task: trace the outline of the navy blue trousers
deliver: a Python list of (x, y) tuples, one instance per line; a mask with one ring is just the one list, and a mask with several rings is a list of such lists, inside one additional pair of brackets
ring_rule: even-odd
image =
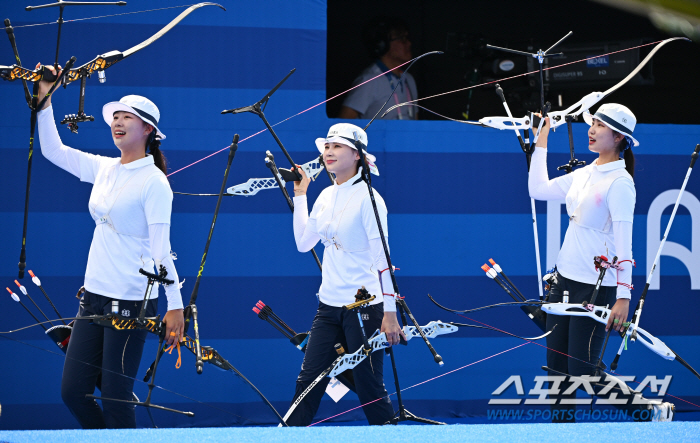
[[(334, 307), (320, 303), (310, 331), (309, 338), (301, 371), (296, 381), (296, 390), (293, 401), (317, 378), (319, 374), (329, 367), (338, 356), (334, 348), (335, 343), (341, 343), (348, 354), (358, 350), (363, 344), (362, 333), (356, 311), (344, 311), (342, 307)], [(362, 405), (374, 401), (362, 408), (370, 425), (382, 425), (393, 417), (394, 411), (383, 382), (383, 366), (384, 352), (378, 350), (353, 369), (356, 392)], [(289, 426), (306, 426), (312, 423), (330, 378), (324, 377), (302, 401), (287, 420)], [(366, 333), (368, 337), (381, 326), (384, 314), (382, 303), (360, 308)]]
[[(547, 336), (547, 367), (574, 376), (593, 375), (606, 335), (604, 324), (587, 317), (559, 316), (549, 314), (547, 318), (547, 330), (551, 330), (556, 325), (553, 332)], [(558, 274), (558, 283), (551, 288), (548, 302), (557, 303), (562, 301), (563, 291), (569, 291), (569, 302), (579, 304), (591, 300), (595, 285), (577, 282)], [(560, 400), (576, 398), (576, 391), (569, 395), (548, 396), (559, 400), (552, 406), (553, 422), (575, 422), (576, 405), (563, 405)], [(616, 301), (616, 287), (601, 286), (595, 304), (599, 306), (608, 306), (611, 310)], [(626, 395), (618, 391), (617, 398), (628, 400), (626, 405), (615, 405), (618, 409), (627, 410), (630, 418), (635, 410), (647, 409), (647, 405), (632, 405), (633, 395)], [(612, 356), (618, 349), (620, 342), (619, 333), (613, 330), (606, 349), (607, 355)], [(560, 384), (560, 393), (564, 392), (572, 385), (567, 381)], [(604, 388), (599, 386), (591, 386), (597, 394)], [(601, 373), (602, 384), (606, 384), (604, 374)], [(552, 372), (551, 376), (560, 375)], [(630, 312), (628, 320), (634, 312)]]
[[(61, 389), (62, 400), (84, 429), (121, 428), (136, 428), (135, 406), (119, 402), (103, 401), (101, 409), (94, 399), (86, 398), (86, 394), (94, 394), (96, 382), (101, 373), (101, 397), (133, 401), (133, 388), (140, 362), (147, 332), (142, 330), (120, 331), (91, 324), (89, 320), (75, 320), (65, 359)], [(81, 299), (78, 317), (97, 315), (104, 315), (110, 313), (113, 299), (86, 291)], [(138, 317), (143, 301), (129, 301), (119, 300), (119, 313), (128, 318)], [(148, 301), (146, 316), (151, 317), (156, 315), (158, 298)]]

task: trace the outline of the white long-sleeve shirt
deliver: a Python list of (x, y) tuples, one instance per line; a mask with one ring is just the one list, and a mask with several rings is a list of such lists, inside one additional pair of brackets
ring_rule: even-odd
[[(384, 302), (384, 312), (396, 312), (394, 296), (383, 296), (383, 294), (394, 294), (389, 271), (379, 272), (388, 268), (374, 212), (366, 184), (360, 178), (361, 171), (342, 185), (334, 184), (323, 190), (315, 202), (309, 215), (306, 195), (294, 197), (294, 211), (293, 222), (295, 241), (300, 252), (310, 251), (320, 240), (325, 247), (322, 268), (322, 282), (319, 292), (320, 301), (330, 306), (340, 307), (352, 303), (357, 290), (364, 286), (376, 299), (372, 304)], [(387, 211), (384, 201), (378, 193), (374, 192), (383, 231), (388, 240), (387, 219)]]
[[(144, 158), (122, 165), (120, 159), (90, 154), (68, 147), (62, 143), (56, 127), (52, 106), (38, 113), (39, 136), (42, 153), (48, 160), (85, 182), (94, 184), (88, 206), (90, 214), (96, 223), (87, 263), (84, 285), (88, 291), (111, 298), (123, 300), (143, 300), (148, 278), (139, 273), (139, 267), (151, 273), (162, 264), (168, 272), (167, 278), (176, 282), (165, 287), (169, 310), (183, 308), (179, 285), (179, 280), (170, 252), (170, 221), (173, 195), (166, 177), (154, 164), (152, 156), (148, 155)], [(155, 289), (150, 298), (158, 297)]]
[[(568, 174), (549, 180), (546, 165), (547, 150), (538, 146), (532, 156), (528, 184), (530, 197), (540, 200), (565, 200), (570, 222), (556, 263), (558, 271), (565, 277), (582, 283), (595, 284), (599, 275), (594, 266), (593, 260), (594, 256), (605, 255), (610, 261), (616, 255), (619, 262), (623, 260), (632, 260), (632, 230), (636, 193), (632, 177), (626, 172), (624, 159), (598, 166), (597, 162)], [(621, 282), (617, 289), (617, 298), (631, 298), (630, 289), (623, 285), (631, 285), (633, 263), (625, 262), (622, 270), (607, 270), (602, 286), (616, 286)]]

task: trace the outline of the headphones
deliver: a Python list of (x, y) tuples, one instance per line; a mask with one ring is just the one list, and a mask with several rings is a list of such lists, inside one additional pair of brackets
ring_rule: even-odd
[(386, 21), (381, 20), (376, 24), (375, 35), (375, 42), (373, 50), (373, 55), (377, 58), (381, 57), (388, 52), (390, 45), (389, 37), (390, 31)]
[(385, 17), (378, 17), (366, 24), (363, 33), (363, 39), (367, 50), (373, 58), (379, 58), (386, 54), (390, 47), (390, 34), (392, 30), (401, 29), (407, 29), (406, 24), (400, 19)]

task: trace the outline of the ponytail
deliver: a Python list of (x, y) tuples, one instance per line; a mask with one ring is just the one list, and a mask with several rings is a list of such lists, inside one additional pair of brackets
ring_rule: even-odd
[[(634, 177), (634, 173), (635, 161), (634, 155), (632, 151), (632, 141), (630, 137), (624, 136), (622, 140), (618, 143), (618, 153), (624, 158), (625, 164), (625, 168), (631, 177)], [(617, 134), (623, 135), (618, 132), (613, 130), (614, 134), (619, 135)]]
[(631, 146), (624, 151), (624, 154), (625, 168), (630, 175), (630, 176), (634, 177), (635, 158), (631, 148)]
[(147, 142), (148, 153), (153, 156), (154, 163), (167, 177), (167, 160), (159, 148), (160, 144), (161, 144), (160, 140), (156, 136), (157, 132), (155, 128), (149, 135)]

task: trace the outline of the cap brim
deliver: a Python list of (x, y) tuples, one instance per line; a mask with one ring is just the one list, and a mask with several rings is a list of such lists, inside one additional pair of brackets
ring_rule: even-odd
[[(596, 117), (587, 111), (582, 114), (583, 120), (590, 126), (592, 126), (593, 122), (593, 118), (595, 118)], [(639, 142), (631, 135), (625, 132), (618, 129), (612, 128), (610, 128), (626, 136), (631, 138), (635, 147), (639, 146)], [(605, 121), (600, 120), (606, 127), (610, 127), (609, 125), (604, 122)]]
[[(322, 155), (325, 150), (325, 143), (339, 143), (349, 147), (353, 149), (357, 148), (347, 140), (341, 137), (331, 137), (330, 139), (324, 138), (317, 138), (315, 141), (318, 150)], [(365, 154), (367, 159), (372, 163), (376, 163), (376, 157), (373, 155), (366, 152), (368, 151), (363, 150)]]
[(104, 120), (110, 127), (112, 122), (114, 113), (121, 111), (128, 112), (137, 116), (143, 121), (148, 124), (152, 126), (156, 129), (158, 138), (163, 141), (166, 137), (158, 128), (155, 123), (143, 118), (136, 110), (129, 106), (123, 103), (119, 102), (111, 102), (104, 105), (102, 111)]

